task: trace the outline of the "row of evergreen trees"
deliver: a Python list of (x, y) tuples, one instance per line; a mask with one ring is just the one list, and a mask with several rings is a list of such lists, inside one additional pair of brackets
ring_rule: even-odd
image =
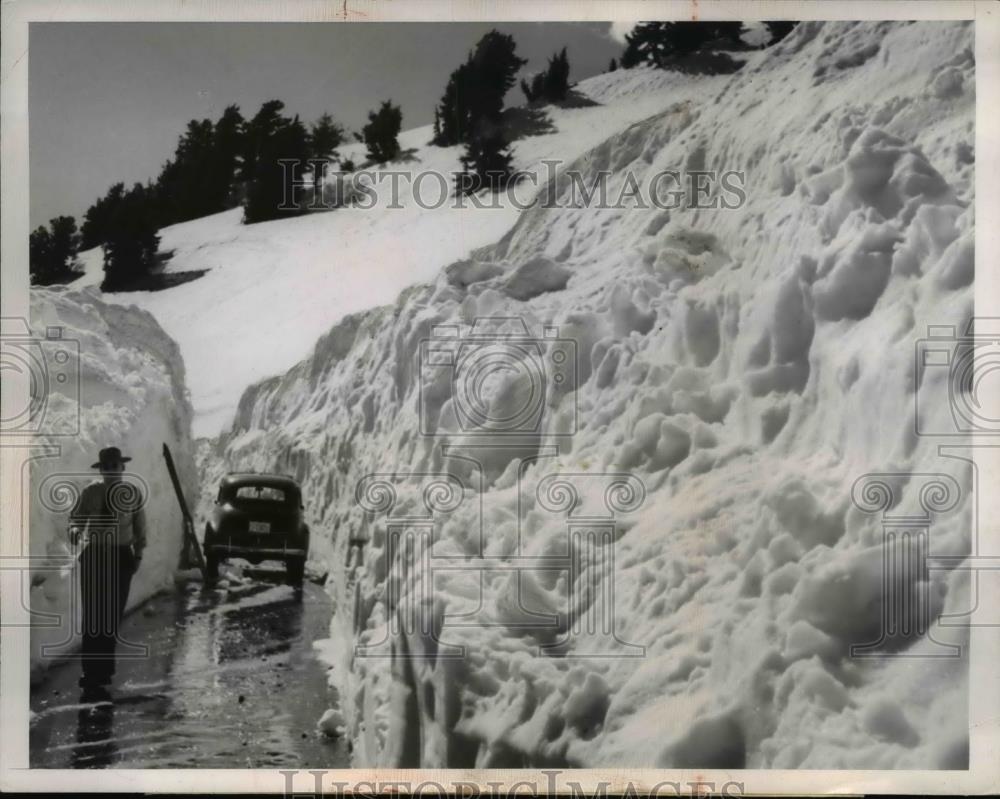
[[(140, 287), (157, 262), (160, 228), (217, 213), (243, 204), (245, 223), (253, 223), (299, 213), (306, 204), (300, 195), (306, 164), (313, 164), (314, 191), (318, 191), (330, 162), (345, 139), (345, 131), (327, 112), (308, 128), (297, 115), (289, 118), (280, 99), (265, 102), (251, 119), (245, 119), (236, 105), (228, 106), (218, 120), (190, 120), (173, 153), (154, 180), (127, 188), (123, 182), (116, 183), (86, 211), (79, 233), (73, 217), (59, 217), (32, 232), (29, 243), (30, 275), (36, 286), (67, 282), (77, 277), (77, 252), (100, 246), (103, 251), (105, 277), (102, 288), (111, 291)], [(369, 121), (358, 138), (367, 144), (369, 158), (376, 163), (391, 160), (399, 153), (397, 138), (402, 122), (401, 110), (388, 101), (369, 115)]]
[[(117, 182), (87, 210), (79, 233), (74, 218), (61, 216), (30, 234), (31, 281), (43, 285), (74, 279), (77, 251), (103, 247), (106, 291), (135, 287), (151, 271), (158, 258), (160, 228), (243, 205), (245, 224), (301, 213), (308, 204), (301, 196), (305, 165), (312, 162), (313, 191), (318, 193), (330, 161), (336, 159), (347, 133), (327, 112), (308, 128), (297, 115), (288, 117), (280, 100), (270, 100), (248, 121), (235, 104), (227, 107), (217, 121), (192, 119), (155, 180), (128, 188)], [(513, 37), (493, 29), (478, 41), (465, 60), (452, 72), (434, 114), (433, 144), (441, 146), (463, 145), (463, 173), (456, 179), (456, 192), (499, 191), (515, 177), (504, 102), (526, 60), (518, 55)], [(628, 36), (620, 67), (629, 68), (643, 64), (684, 71), (731, 71), (740, 65), (720, 51), (746, 50), (741, 22), (654, 22), (639, 22)], [(371, 163), (385, 163), (400, 157), (401, 108), (387, 101), (368, 114), (368, 123), (354, 136), (365, 144)], [(550, 58), (546, 68), (519, 84), (530, 106), (565, 102), (570, 92), (568, 51), (564, 48)], [(771, 45), (788, 35), (796, 22), (766, 22)], [(340, 167), (351, 170), (355, 164), (342, 160)], [(612, 58), (610, 72), (620, 65)]]
[[(443, 95), (435, 110), (433, 143), (440, 146), (464, 145), (465, 150), (461, 160), (465, 171), (458, 179), (458, 191), (500, 190), (514, 177), (510, 139), (503, 121), (503, 102), (525, 60), (519, 57), (512, 37), (494, 30), (483, 36), (460, 66), (451, 73)], [(620, 62), (620, 67), (629, 68), (644, 64), (681, 71), (732, 72), (742, 65), (727, 53), (752, 49), (743, 39), (744, 24), (737, 21), (703, 22), (639, 22), (626, 38), (626, 46)], [(570, 89), (569, 79), (570, 69), (566, 47), (550, 58), (546, 69), (520, 82), (521, 89), (531, 106), (566, 102)], [(797, 22), (766, 22), (769, 46), (787, 36)], [(618, 70), (619, 61), (612, 59), (608, 71)]]
[[(638, 23), (626, 37), (626, 45), (620, 64), (627, 69), (646, 63), (661, 68), (681, 71), (730, 72), (737, 70), (742, 65), (726, 53), (753, 49), (743, 40), (744, 24), (738, 21), (705, 21), (701, 22), (679, 21), (650, 21)], [(769, 46), (786, 37), (798, 23), (793, 21), (770, 21), (764, 23), (768, 33), (768, 41), (762, 46)], [(617, 64), (612, 60), (611, 69), (617, 68)]]

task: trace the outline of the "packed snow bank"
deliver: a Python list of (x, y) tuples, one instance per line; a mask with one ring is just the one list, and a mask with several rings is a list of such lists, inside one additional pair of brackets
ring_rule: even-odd
[(39, 436), (39, 448), (30, 465), (30, 554), (39, 559), (31, 574), (30, 608), (34, 614), (58, 614), (56, 627), (42, 621), (32, 629), (31, 669), (34, 677), (53, 661), (42, 656), (41, 646), (63, 644), (58, 651), (72, 652), (78, 644), (79, 598), (67, 532), (68, 513), (79, 490), (99, 475), (90, 467), (102, 447), (117, 446), (134, 459), (126, 466), (134, 482), (146, 488), (147, 544), (142, 563), (131, 584), (128, 609), (171, 584), (182, 544), (182, 516), (160, 451), (164, 442), (170, 446), (187, 496), (193, 499), (196, 483), (190, 429), (192, 412), (184, 389), (184, 371), (179, 349), (147, 311), (104, 303), (96, 290), (70, 291), (62, 288), (32, 289), (30, 326), (36, 339), (44, 340), (47, 328), (62, 328), (62, 338), (79, 351), (79, 382), (74, 368), (69, 369), (67, 382), (52, 380), (43, 422), (48, 431), (74, 430), (78, 417), (79, 435)]
[[(970, 23), (802, 23), (782, 44), (756, 55), (740, 73), (711, 86), (670, 74), (675, 105), (592, 148), (576, 163), (587, 182), (608, 169), (613, 195), (631, 173), (642, 184), (664, 169), (745, 169), (747, 201), (740, 209), (540, 207), (525, 211), (505, 238), (445, 268), (432, 284), (408, 288), (394, 305), (347, 317), (320, 339), (309, 359), (247, 391), (219, 453), (232, 468), (274, 468), (302, 480), (317, 550), (331, 565), (333, 672), (356, 765), (521, 767), (542, 765), (758, 768), (964, 768), (967, 761), (967, 660), (948, 647), (967, 643), (962, 628), (933, 624), (930, 635), (883, 643), (902, 658), (850, 657), (850, 647), (878, 641), (884, 619), (881, 510), (915, 518), (928, 513), (934, 555), (966, 556), (972, 523), (970, 464), (936, 450), (946, 440), (917, 431), (952, 429), (946, 369), (927, 370), (915, 395), (914, 348), (933, 323), (964, 331), (973, 313), (973, 29)], [(477, 400), (486, 420), (516, 420), (524, 385), (503, 372), (486, 370), (481, 384), (449, 379), (447, 357), (426, 360), (425, 342), (470, 340), (481, 317), (521, 319), (565, 382), (549, 384), (543, 429), (558, 436), (487, 440), (469, 434), (469, 401)], [(901, 588), (934, 619), (972, 606), (961, 572), (942, 568), (904, 581)], [(577, 572), (565, 559), (570, 531), (596, 522), (614, 557), (589, 552)], [(587, 610), (613, 626), (615, 635), (565, 635)]]
[[(386, 177), (375, 185), (379, 200), (375, 209), (347, 208), (247, 226), (241, 224), (242, 208), (162, 229), (160, 251), (171, 254), (168, 271), (209, 270), (201, 278), (163, 291), (108, 294), (107, 301), (135, 305), (151, 311), (169, 335), (178, 342), (187, 367), (196, 436), (216, 436), (232, 421), (241, 392), (253, 382), (284, 372), (307, 355), (317, 339), (345, 315), (394, 301), (404, 287), (434, 279), (441, 268), (478, 247), (492, 243), (509, 230), (521, 212), (505, 197), (498, 207), (483, 211), (472, 206), (421, 207), (414, 199), (413, 180)], [(547, 179), (546, 159), (573, 159), (614, 133), (677, 102), (677, 92), (668, 74), (641, 68), (610, 81), (603, 75), (581, 84), (581, 93), (593, 95), (599, 106), (545, 110), (549, 121), (514, 143), (515, 167)], [(460, 169), (461, 147), (429, 147), (432, 130), (427, 126), (404, 132), (399, 139), (407, 160), (387, 165), (386, 172), (435, 173), (447, 181)], [(99, 284), (102, 278), (100, 250), (91, 250), (81, 256), (87, 272), (77, 285)], [(417, 191), (427, 206), (437, 202), (441, 182), (433, 176), (422, 179)], [(351, 144), (342, 148), (342, 155), (364, 163), (364, 146)], [(525, 181), (523, 204), (537, 185)], [(395, 179), (401, 192), (394, 204), (390, 188)], [(719, 79), (706, 77), (700, 82), (708, 87)]]

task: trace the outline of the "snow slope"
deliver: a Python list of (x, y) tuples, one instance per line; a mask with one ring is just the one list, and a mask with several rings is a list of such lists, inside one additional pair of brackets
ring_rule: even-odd
[[(972, 503), (968, 462), (938, 455), (939, 437), (915, 435), (914, 346), (931, 324), (965, 326), (973, 313), (974, 28), (964, 23), (809, 23), (729, 77), (706, 82), (669, 74), (660, 112), (595, 144), (576, 163), (586, 177), (608, 168), (616, 188), (630, 171), (643, 182), (660, 169), (746, 169), (747, 202), (740, 210), (555, 208), (526, 210), (503, 238), (438, 272), (443, 250), (411, 248), (432, 282), (406, 289), (394, 304), (346, 317), (321, 338), (310, 356), (283, 375), (249, 388), (219, 454), (230, 467), (280, 469), (303, 480), (317, 553), (331, 566), (333, 678), (357, 765), (763, 767), (798, 768), (964, 768), (967, 756), (967, 660), (937, 657), (939, 641), (963, 644), (962, 629), (937, 625), (894, 659), (850, 658), (849, 647), (878, 639), (883, 610), (880, 491), (892, 497), (891, 511), (911, 515), (933, 509), (933, 552), (961, 556), (969, 553)], [(420, 369), (420, 347), (435, 325), (456, 325), (466, 337), (476, 317), (521, 317), (536, 336), (549, 324), (577, 344), (575, 391), (554, 390), (550, 421), (561, 440), (524, 436), (506, 450), (460, 432), (454, 384)], [(567, 524), (582, 511), (615, 514), (613, 566), (608, 574), (593, 559), (585, 572), (509, 570), (519, 557), (557, 557), (566, 552)], [(567, 627), (570, 609), (600, 608), (587, 583), (614, 592), (614, 639), (571, 639), (565, 658), (539, 652)], [(964, 612), (970, 600), (960, 572), (941, 569), (907, 584), (937, 614)], [(390, 549), (386, 513), (412, 519), (421, 512), (434, 517), (433, 549)], [(951, 428), (945, 376), (935, 371), (920, 386), (922, 425)], [(485, 404), (501, 418), (523, 400), (513, 380), (495, 372), (483, 386)], [(577, 505), (553, 489), (553, 475), (562, 475), (580, 491)], [(405, 625), (413, 606), (429, 619), (436, 637)], [(372, 239), (374, 264), (400, 241)], [(599, 79), (607, 91), (633, 76), (617, 72)], [(855, 482), (871, 472), (891, 475), (868, 487)], [(556, 614), (556, 628), (538, 629), (540, 613)], [(351, 654), (356, 643), (388, 657)], [(442, 442), (465, 446), (445, 458)], [(468, 647), (457, 660), (444, 643)], [(929, 489), (922, 473), (944, 474)]]
[[(163, 229), (160, 250), (173, 253), (169, 271), (210, 270), (203, 278), (164, 291), (109, 294), (107, 300), (149, 309), (180, 346), (186, 365), (195, 410), (195, 436), (217, 436), (232, 420), (240, 394), (249, 383), (283, 372), (307, 355), (316, 339), (345, 315), (394, 301), (403, 288), (433, 279), (443, 266), (502, 236), (518, 218), (519, 210), (505, 199), (500, 208), (421, 208), (414, 202), (408, 183), (404, 183), (399, 208), (389, 210), (389, 182), (379, 184), (380, 206), (372, 210), (349, 208), (249, 226), (240, 225), (241, 208)], [(572, 159), (633, 122), (664, 109), (677, 100), (672, 80), (662, 72), (642, 69), (613, 80), (601, 75), (580, 86), (599, 106), (549, 110), (556, 131), (519, 140), (514, 145), (517, 168), (544, 173), (542, 159)], [(400, 138), (401, 147), (412, 152), (406, 163), (391, 165), (396, 170), (432, 171), (449, 177), (460, 168), (460, 148), (429, 147), (430, 126), (407, 131)], [(92, 250), (81, 256), (87, 272), (78, 285), (99, 284), (102, 278), (100, 250)], [(429, 203), (437, 199), (437, 181), (428, 178), (420, 188)], [(364, 159), (363, 146), (349, 145), (341, 153), (361, 164)], [(718, 79), (702, 78), (706, 86)]]
[(190, 430), (192, 413), (184, 389), (184, 370), (177, 346), (150, 315), (142, 310), (104, 303), (95, 289), (33, 288), (31, 294), (31, 327), (36, 339), (44, 339), (46, 327), (62, 327), (64, 338), (79, 345), (79, 384), (71, 367), (67, 383), (52, 382), (45, 414), (46, 430), (71, 430), (79, 413), (79, 435), (38, 437), (39, 454), (30, 461), (30, 553), (39, 559), (31, 574), (30, 608), (35, 613), (59, 614), (59, 625), (32, 627), (31, 665), (33, 677), (53, 661), (41, 655), (41, 646), (68, 641), (67, 652), (77, 647), (79, 616), (78, 588), (70, 570), (73, 562), (67, 535), (68, 513), (79, 490), (99, 475), (91, 467), (100, 448), (115, 445), (134, 459), (128, 465), (133, 481), (146, 486), (147, 545), (141, 566), (132, 581), (128, 609), (172, 584), (182, 542), (182, 517), (160, 452), (163, 442), (171, 447), (187, 497), (194, 499), (195, 471)]

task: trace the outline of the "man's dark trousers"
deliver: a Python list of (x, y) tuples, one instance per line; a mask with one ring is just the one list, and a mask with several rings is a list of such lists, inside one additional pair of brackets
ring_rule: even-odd
[(110, 684), (115, 671), (115, 654), (121, 622), (135, 568), (135, 561), (131, 547), (113, 544), (113, 538), (95, 535), (81, 553), (79, 561), (83, 625), (81, 656), (83, 674), (81, 684), (87, 686), (104, 686)]

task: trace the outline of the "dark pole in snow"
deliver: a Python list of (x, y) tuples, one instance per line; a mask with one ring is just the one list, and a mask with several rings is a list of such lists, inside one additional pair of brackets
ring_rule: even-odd
[(181, 554), (181, 567), (188, 565), (190, 555), (193, 549), (194, 558), (203, 578), (206, 579), (206, 567), (198, 540), (195, 533), (193, 519), (187, 505), (180, 483), (169, 447), (164, 442), (163, 447), (163, 454), (167, 467), (183, 516), (184, 538), (184, 547)]

